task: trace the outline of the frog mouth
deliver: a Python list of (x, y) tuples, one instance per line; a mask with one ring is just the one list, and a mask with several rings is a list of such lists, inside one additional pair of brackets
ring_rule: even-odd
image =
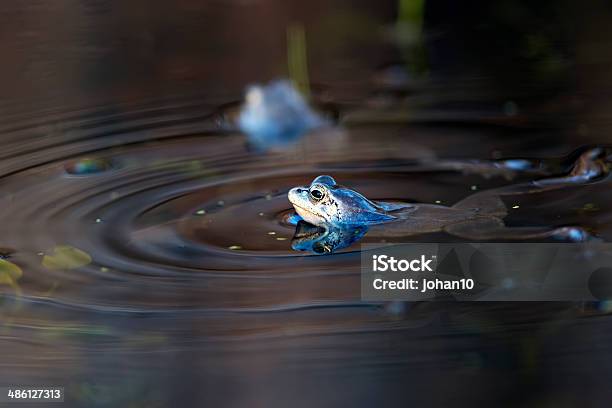
[(292, 203), (292, 204), (298, 213), (301, 211), (297, 211), (298, 209), (314, 216), (318, 218), (323, 218), (318, 214), (312, 211), (311, 210), (294, 203)]

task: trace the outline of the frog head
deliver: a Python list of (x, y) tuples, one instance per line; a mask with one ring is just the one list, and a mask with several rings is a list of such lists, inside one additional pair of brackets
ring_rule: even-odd
[(302, 186), (291, 189), (288, 194), (288, 198), (297, 212), (305, 222), (318, 226), (329, 226), (372, 225), (391, 221), (396, 218), (387, 213), (386, 209), (381, 205), (368, 199), (356, 191), (338, 184), (331, 176), (322, 175), (315, 178), (309, 186)]

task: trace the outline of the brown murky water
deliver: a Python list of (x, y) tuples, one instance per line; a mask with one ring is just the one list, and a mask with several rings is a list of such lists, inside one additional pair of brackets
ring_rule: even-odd
[[(558, 49), (549, 44), (551, 54), (572, 60), (559, 69), (554, 83), (536, 89), (522, 77), (541, 85), (530, 61), (516, 60), (494, 75), (467, 54), (446, 53), (451, 38), (482, 38), (461, 24), (445, 24), (444, 2), (430, 2), (425, 27), (448, 27), (428, 45), (432, 60), (427, 79), (414, 72), (407, 78), (390, 75), (405, 63), (401, 45), (386, 34), (397, 22), (397, 3), (349, 5), (344, 2), (309, 7), (293, 2), (131, 3), (116, 9), (108, 1), (1, 6), (3, 61), (0, 82), (4, 91), (0, 113), (0, 190), (2, 262), (0, 268), (1, 348), (0, 385), (64, 385), (67, 406), (159, 407), (172, 406), (435, 406), (487, 404), (506, 405), (605, 406), (611, 395), (612, 335), (609, 304), (529, 303), (470, 303), (370, 304), (359, 300), (359, 243), (327, 257), (292, 250), (286, 191), (325, 173), (373, 198), (450, 205), (475, 192), (568, 171), (579, 146), (610, 143), (605, 64), (610, 57), (589, 47), (608, 43), (605, 35), (596, 41), (584, 21), (608, 22), (605, 7), (589, 12), (572, 5), (557, 11), (549, 27), (565, 27), (563, 18), (578, 10), (579, 30)], [(287, 150), (263, 152), (251, 150), (245, 136), (228, 126), (245, 85), (286, 75), (286, 29), (299, 19), (307, 35), (312, 102), (338, 119), (333, 127), (309, 136)], [(611, 241), (610, 182), (607, 178), (540, 194), (513, 196), (507, 223), (512, 226), (580, 226), (602, 241)], [(486, 165), (507, 158), (526, 158), (545, 167), (511, 176)], [(392, 238), (399, 241), (430, 242), (456, 239), (442, 233)], [(513, 31), (515, 36), (544, 35), (525, 22)], [(475, 16), (457, 15), (467, 21), (493, 11), (482, 2)], [(515, 5), (539, 22), (541, 9)], [(380, 242), (384, 233), (366, 236), (362, 242)], [(468, 68), (451, 64), (461, 59)]]

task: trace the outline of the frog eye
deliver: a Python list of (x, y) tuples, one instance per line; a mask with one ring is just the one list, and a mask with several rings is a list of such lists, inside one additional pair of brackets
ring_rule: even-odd
[(324, 192), (321, 190), (317, 188), (313, 188), (310, 190), (310, 194), (313, 199), (317, 201), (320, 201), (324, 196)]

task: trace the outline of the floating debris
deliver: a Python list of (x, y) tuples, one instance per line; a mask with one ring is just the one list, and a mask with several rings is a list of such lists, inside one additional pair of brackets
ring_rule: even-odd
[(265, 199), (269, 201), (270, 200), (274, 197), (270, 194), (266, 194), (265, 197)]
[(501, 162), (497, 163), (498, 167), (502, 167), (510, 170), (519, 171), (533, 169), (535, 165), (531, 161), (523, 159), (510, 159), (506, 160), (502, 160)]
[(102, 223), (102, 219), (100, 218), (96, 218), (95, 221), (95, 223)]
[(220, 199), (217, 203), (218, 206), (223, 206), (225, 205), (225, 201), (221, 200)]
[(475, 191), (479, 188), (475, 185), (473, 185), (469, 188), (473, 191)]
[(284, 241), (288, 239), (289, 238), (283, 237), (277, 237), (276, 240), (280, 241)]
[(54, 247), (51, 255), (43, 255), (42, 264), (45, 268), (52, 270), (75, 269), (90, 264), (92, 260), (91, 256), (87, 253), (77, 248), (66, 245)]
[(593, 203), (586, 203), (581, 209), (582, 212), (595, 212), (600, 210), (600, 208), (596, 205)]
[(240, 250), (243, 248), (239, 245), (231, 245), (233, 246), (229, 246), (228, 249), (233, 250)]
[(514, 209), (517, 209), (521, 207), (519, 205), (515, 205), (511, 207)]
[(9, 261), (0, 258), (0, 285), (8, 285), (14, 288), (18, 288), (17, 281), (23, 276), (23, 272), (20, 267)]
[(99, 173), (107, 171), (113, 168), (113, 164), (111, 160), (100, 158), (83, 158), (76, 161), (66, 164), (64, 168), (67, 173), (71, 175), (82, 176), (90, 175)]
[(271, 235), (276, 235), (276, 232), (274, 231), (270, 231), (266, 234)]
[(440, 200), (435, 200), (435, 204), (440, 204), (443, 202)]
[(197, 215), (201, 216), (206, 214), (206, 211), (203, 209), (199, 209), (201, 210), (198, 210), (194, 213)]

